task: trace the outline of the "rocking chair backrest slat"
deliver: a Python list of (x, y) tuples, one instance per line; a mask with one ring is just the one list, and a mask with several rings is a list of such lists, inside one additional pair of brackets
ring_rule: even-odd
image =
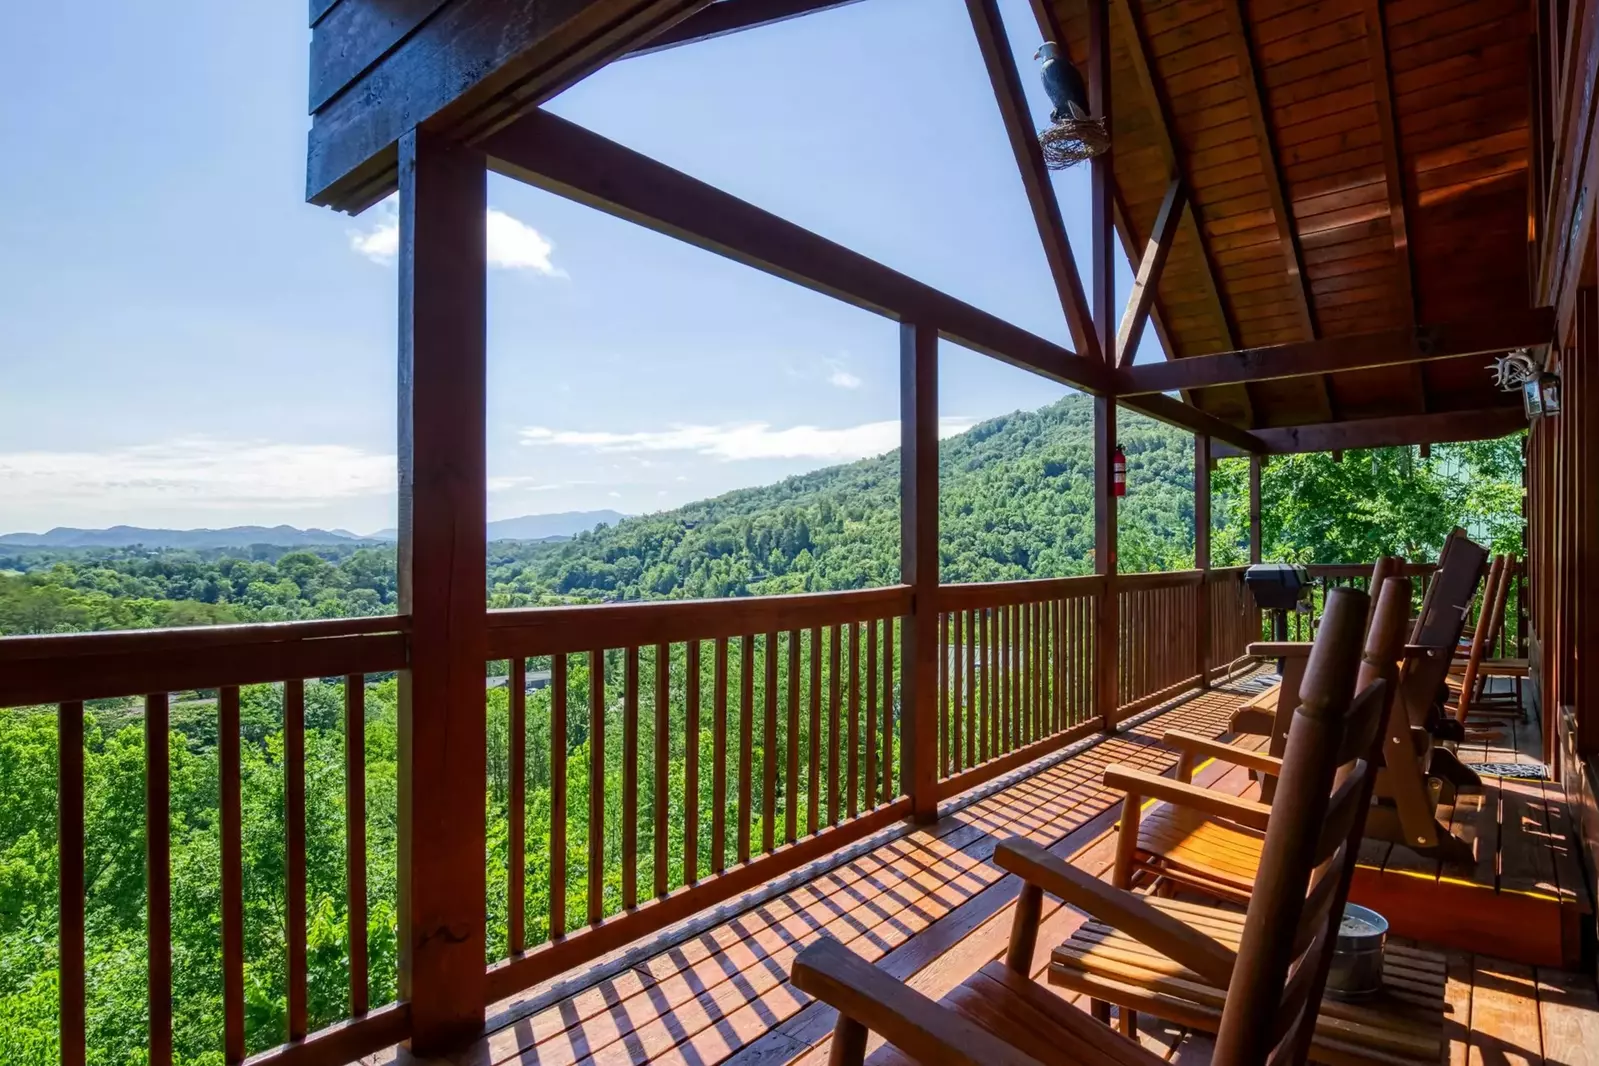
[(1461, 689), (1454, 714), (1462, 723), (1466, 720), (1475, 691), (1478, 674), (1489, 644), (1493, 621), (1494, 605), (1505, 577), (1507, 556), (1494, 556), (1490, 566), (1462, 680)]
[[(1408, 581), (1384, 580), (1363, 650), (1369, 596), (1348, 588), (1331, 591), (1300, 691), (1300, 708), (1295, 712), (1233, 976), (1228, 988), (1213, 1061), (1219, 1066), (1257, 1066), (1268, 1061), (1303, 1062), (1298, 1046), (1304, 1019), (1314, 1019), (1319, 1007), (1328, 960), (1370, 800), (1380, 725), (1386, 714), (1409, 602)], [(1336, 833), (1323, 831), (1328, 822), (1336, 822)]]

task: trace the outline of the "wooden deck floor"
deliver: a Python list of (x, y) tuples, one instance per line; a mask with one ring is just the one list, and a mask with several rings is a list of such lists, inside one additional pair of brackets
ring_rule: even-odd
[[(491, 1011), (490, 1034), (448, 1062), (452, 1066), (672, 1063), (762, 1066), (825, 1064), (835, 1013), (791, 987), (786, 978), (795, 952), (820, 935), (830, 935), (935, 999), (1004, 951), (1018, 883), (990, 862), (999, 840), (1021, 833), (1095, 873), (1107, 873), (1114, 853), (1117, 794), (1099, 784), (1102, 768), (1116, 761), (1160, 773), (1176, 764), (1157, 739), (1169, 727), (1221, 736), (1244, 687), (1236, 685), (1194, 697), (1116, 735), (1000, 780), (986, 790), (951, 802), (935, 825), (887, 832), (857, 848), (598, 964), (591, 971), (530, 992)], [(1527, 967), (1459, 953), (1450, 956), (1451, 1064), (1599, 1063), (1599, 1000), (1592, 982), (1573, 973)], [(1208, 1061), (1208, 1038), (1146, 1020), (1143, 1039), (1176, 1063)], [(1079, 913), (1047, 900), (1035, 967), (1041, 974), (1049, 950), (1084, 920)], [(1195, 779), (1239, 792), (1251, 787), (1241, 772), (1207, 765)], [(373, 1065), (420, 1061), (398, 1048), (362, 1061)]]

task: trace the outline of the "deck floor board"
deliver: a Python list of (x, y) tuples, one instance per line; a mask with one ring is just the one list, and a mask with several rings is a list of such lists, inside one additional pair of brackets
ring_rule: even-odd
[[(1196, 695), (1090, 747), (1013, 774), (948, 805), (938, 822), (897, 835), (714, 922), (684, 932), (669, 930), (585, 986), (535, 989), (496, 1007), (488, 1036), (439, 1066), (548, 1066), (680, 1063), (686, 1066), (819, 1066), (826, 1062), (836, 1013), (790, 986), (788, 972), (795, 953), (821, 935), (832, 936), (935, 1000), (1005, 951), (1019, 882), (992, 864), (994, 849), (1005, 836), (1021, 834), (1098, 875), (1107, 877), (1114, 856), (1120, 796), (1100, 783), (1105, 766), (1118, 762), (1156, 773), (1170, 773), (1177, 758), (1158, 742), (1168, 728), (1221, 737), (1246, 685)], [(1450, 955), (1448, 1063), (1579, 1063), (1599, 1041), (1599, 995), (1585, 978), (1456, 952)], [(1211, 1039), (1154, 1018), (1140, 1018), (1140, 1039), (1169, 1062), (1193, 1066), (1210, 1061)], [(1520, 782), (1514, 816), (1539, 829), (1530, 839), (1552, 841), (1564, 828), (1564, 811), (1537, 782)], [(1538, 742), (1516, 723), (1506, 723), (1462, 753), (1468, 761), (1528, 759)], [(1041, 980), (1050, 950), (1085, 920), (1082, 914), (1046, 897), (1033, 971)], [(1247, 796), (1259, 787), (1237, 768), (1207, 762), (1195, 773), (1196, 782)], [(1570, 889), (1557, 858), (1529, 853), (1512, 872)], [(398, 1047), (363, 1060), (366, 1066), (422, 1062)], [(874, 1041), (873, 1063), (902, 1062), (900, 1055)], [(1253, 748), (1265, 740), (1232, 738)]]

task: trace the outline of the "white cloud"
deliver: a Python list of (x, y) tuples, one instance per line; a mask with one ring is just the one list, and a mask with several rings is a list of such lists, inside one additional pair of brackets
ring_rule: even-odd
[[(900, 425), (897, 419), (836, 428), (801, 425), (781, 429), (764, 422), (732, 423), (717, 425), (676, 425), (664, 430), (628, 432), (558, 430), (540, 426), (525, 427), (519, 434), (524, 445), (578, 448), (603, 453), (685, 452), (724, 461), (759, 459), (804, 459), (830, 461), (846, 461), (884, 453), (899, 446)], [(962, 417), (940, 418), (940, 437), (947, 437), (968, 429), (976, 420)]]
[[(491, 267), (509, 270), (530, 270), (548, 277), (567, 277), (566, 273), (552, 262), (553, 243), (533, 227), (498, 209), (490, 208), (486, 214), (487, 260)], [(380, 204), (378, 221), (367, 231), (352, 230), (349, 234), (351, 249), (381, 264), (392, 264), (398, 252), (399, 224), (396, 200), (392, 197)]]
[(97, 451), (40, 451), (0, 453), (0, 499), (20, 514), (105, 515), (122, 522), (131, 513), (152, 510), (189, 512), (320, 507), (342, 500), (394, 493), (397, 484), (396, 457), (342, 445), (292, 444), (191, 436)]
[(862, 378), (848, 370), (842, 358), (828, 358), (824, 360), (828, 371), (827, 382), (835, 387), (852, 390), (860, 388), (863, 383)]

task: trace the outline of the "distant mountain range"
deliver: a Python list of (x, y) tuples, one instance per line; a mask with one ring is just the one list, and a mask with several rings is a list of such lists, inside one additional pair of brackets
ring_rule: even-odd
[[(131, 547), (191, 549), (246, 548), (254, 544), (291, 548), (395, 541), (397, 534), (392, 528), (364, 536), (345, 530), (301, 529), (290, 526), (239, 526), (220, 529), (156, 529), (119, 525), (104, 529), (57, 527), (43, 533), (16, 533), (0, 535), (0, 547), (94, 548)], [(545, 540), (566, 538), (603, 524), (610, 525), (627, 516), (612, 510), (603, 510), (524, 516), (492, 522), (488, 526), (488, 540)]]

